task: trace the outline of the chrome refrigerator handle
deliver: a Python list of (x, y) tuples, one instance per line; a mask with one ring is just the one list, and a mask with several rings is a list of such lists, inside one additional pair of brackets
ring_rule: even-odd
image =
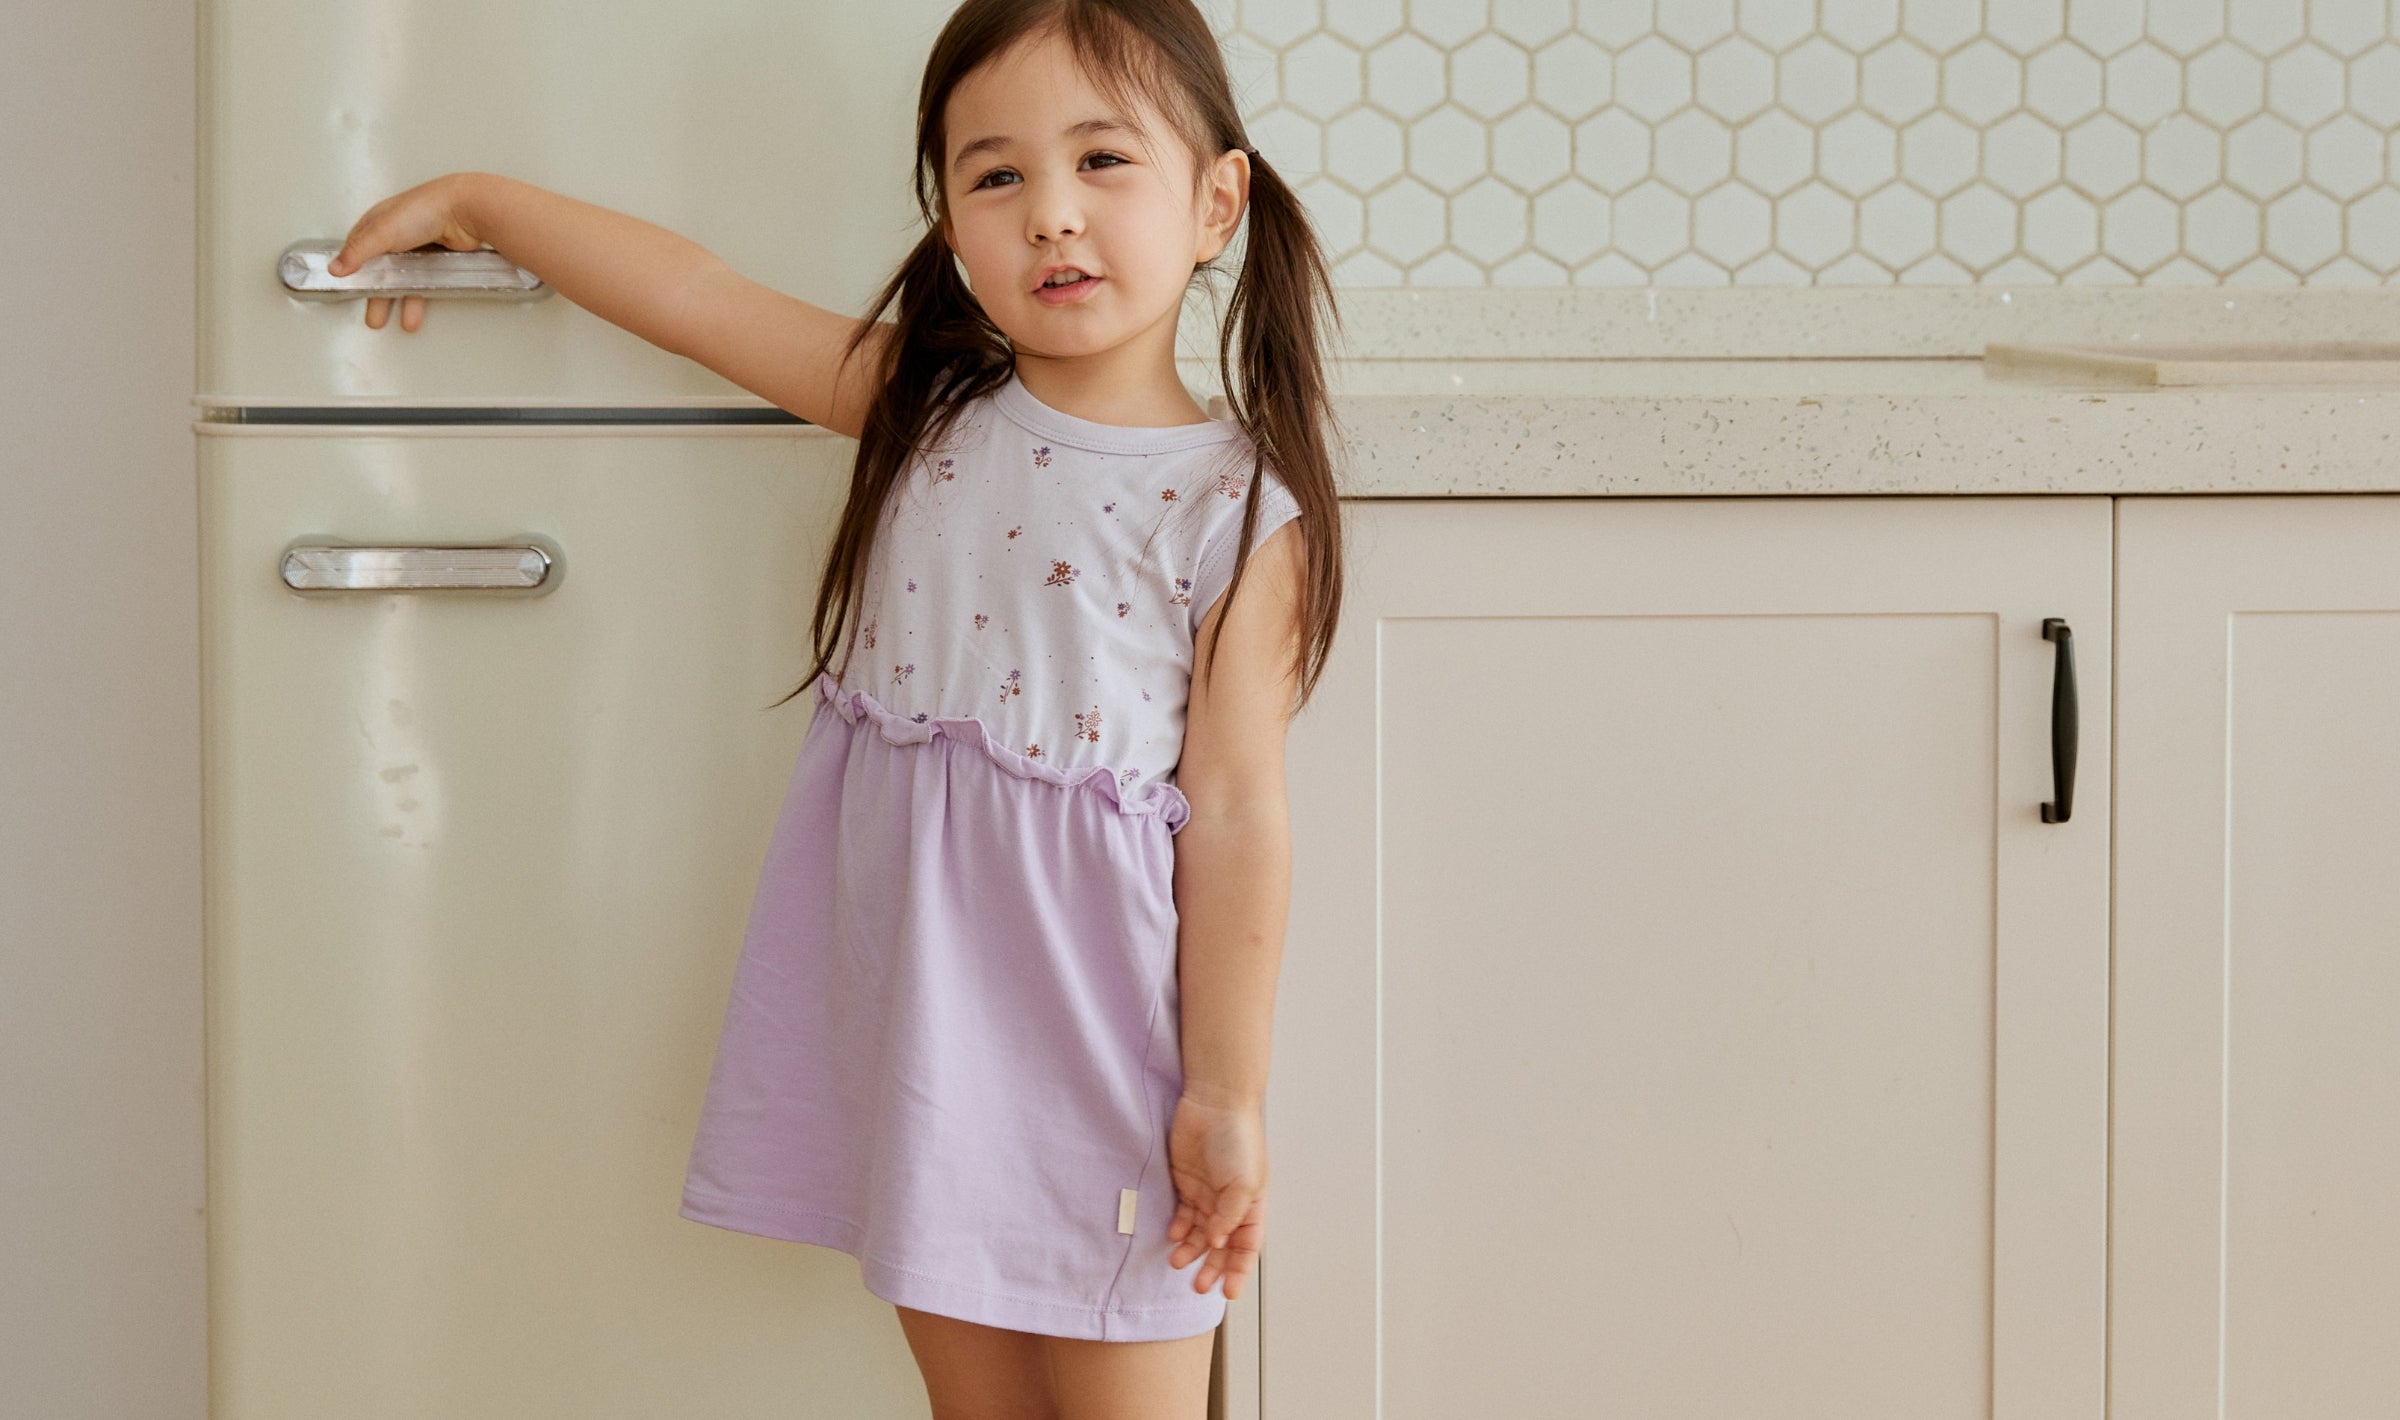
[(550, 296), (552, 288), (493, 249), (459, 252), (435, 244), (371, 257), (348, 275), (329, 275), (327, 265), (343, 246), (342, 240), (310, 240), (293, 243), (278, 258), (278, 274), (285, 289), (295, 296), (322, 301), (417, 295), (422, 297), (534, 300)]
[(298, 545), (287, 549), (281, 560), (281, 576), (286, 585), (298, 590), (313, 590), (532, 589), (545, 585), (554, 561), (548, 549), (528, 543), (499, 545), (348, 546), (342, 545)]

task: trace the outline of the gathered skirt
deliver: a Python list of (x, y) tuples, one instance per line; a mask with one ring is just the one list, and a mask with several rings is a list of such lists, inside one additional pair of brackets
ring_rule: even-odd
[(1173, 1269), (1166, 1231), (1177, 1203), (1168, 1170), (1167, 1131), (1182, 1086), (1173, 839), (1190, 807), (1169, 781), (1123, 798), (1108, 767), (1057, 768), (1009, 750), (972, 717), (909, 719), (823, 675), (756, 890), (687, 1171), (680, 1216), (718, 1227), (849, 1252), (869, 1292), (896, 1305), (1016, 1330), (1083, 1339), (1156, 1341), (1214, 1329), (1226, 1308), (1221, 1289), (1192, 1290), (1201, 1259)]

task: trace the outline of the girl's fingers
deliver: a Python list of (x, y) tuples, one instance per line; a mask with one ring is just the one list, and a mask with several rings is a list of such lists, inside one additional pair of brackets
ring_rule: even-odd
[(1246, 1254), (1231, 1254), (1231, 1261), (1214, 1258), (1200, 1270), (1195, 1279), (1195, 1291), (1205, 1293), (1222, 1280), (1227, 1300), (1234, 1299), (1250, 1270), (1243, 1260)]
[[(1192, 1247), (1208, 1256), (1194, 1276), (1193, 1284), (1195, 1292), (1204, 1294), (1222, 1281), (1227, 1300), (1236, 1298), (1254, 1263), (1258, 1240), (1254, 1234), (1244, 1247), (1198, 1248), (1198, 1237), (1188, 1240), (1182, 1247)], [(1173, 1264), (1179, 1269), (1189, 1263), (1180, 1246)]]
[(369, 328), (382, 329), (387, 324), (392, 307), (397, 298), (401, 315), (401, 326), (404, 331), (414, 332), (420, 329), (423, 323), (425, 307), (425, 297), (411, 295), (402, 298), (372, 297), (368, 298), (365, 319)]
[(1251, 1198), (1228, 1190), (1216, 1199), (1217, 1210), (1209, 1225), (1208, 1236), (1212, 1247), (1222, 1249), (1251, 1208)]
[(1178, 1268), (1186, 1266), (1196, 1257), (1207, 1251), (1196, 1232), (1187, 1232), (1185, 1236), (1175, 1242), (1170, 1252), (1170, 1264)]

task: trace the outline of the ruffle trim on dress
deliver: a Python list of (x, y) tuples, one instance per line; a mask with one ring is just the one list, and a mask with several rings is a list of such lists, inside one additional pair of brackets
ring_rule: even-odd
[(1121, 791), (1114, 769), (1102, 764), (1063, 769), (1021, 753), (996, 740), (982, 720), (972, 716), (911, 718), (895, 711), (864, 690), (842, 691), (831, 672), (822, 672), (816, 683), (819, 699), (830, 704), (852, 725), (867, 721), (891, 744), (915, 744), (943, 736), (984, 754), (994, 765), (1014, 776), (1104, 797), (1121, 814), (1159, 816), (1173, 833), (1189, 818), (1189, 802), (1177, 786), (1165, 780), (1154, 781), (1130, 798)]

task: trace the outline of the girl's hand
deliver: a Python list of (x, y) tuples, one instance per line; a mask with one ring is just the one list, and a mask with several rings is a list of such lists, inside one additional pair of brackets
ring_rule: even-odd
[[(375, 256), (433, 245), (459, 251), (478, 251), (484, 243), (463, 220), (461, 174), (448, 174), (393, 195), (369, 208), (351, 228), (342, 247), (326, 265), (329, 275), (349, 275)], [(422, 326), (425, 298), (412, 295), (401, 298), (402, 329), (412, 333)], [(394, 298), (369, 297), (365, 319), (370, 328), (384, 328)]]
[(1209, 1255), (1195, 1277), (1194, 1290), (1205, 1293), (1220, 1276), (1224, 1279), (1223, 1294), (1229, 1300), (1236, 1298), (1254, 1269), (1263, 1244), (1263, 1216), (1268, 1173), (1262, 1111), (1254, 1106), (1207, 1104), (1187, 1093), (1178, 1100), (1168, 1143), (1170, 1173), (1179, 1199), (1176, 1214), (1167, 1231), (1174, 1246), (1169, 1262), (1179, 1270), (1204, 1253)]

